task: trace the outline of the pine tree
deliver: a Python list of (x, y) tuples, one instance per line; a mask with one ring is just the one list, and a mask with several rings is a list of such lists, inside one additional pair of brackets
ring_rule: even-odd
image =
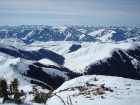
[(0, 97), (4, 97), (4, 99), (7, 99), (8, 97), (8, 93), (7, 89), (8, 87), (7, 82), (4, 78), (0, 78)]
[(10, 87), (10, 91), (13, 93), (15, 93), (19, 91), (18, 89), (19, 83), (18, 79), (16, 78), (15, 77), (13, 81), (11, 81)]
[(39, 103), (44, 103), (45, 104), (47, 100), (51, 97), (53, 90), (52, 88), (48, 93), (43, 92), (39, 92), (35, 85), (34, 84), (32, 88), (33, 90), (34, 95), (35, 93), (33, 100), (34, 102)]
[(11, 83), (9, 86), (9, 93), (11, 96), (14, 92), (13, 91), (13, 87)]
[(13, 94), (14, 94), (14, 99), (12, 100), (18, 103), (21, 102), (20, 98), (20, 94), (18, 89), (19, 83), (18, 79), (16, 78), (14, 78), (12, 82), (11, 80), (10, 89), (10, 93)]
[(33, 101), (37, 103), (41, 103), (41, 101), (40, 94), (38, 93), (36, 93), (33, 99)]
[(32, 89), (34, 96), (33, 101), (37, 103), (41, 103), (40, 94), (39, 95), (39, 90), (38, 90), (36, 85), (34, 85), (33, 84)]

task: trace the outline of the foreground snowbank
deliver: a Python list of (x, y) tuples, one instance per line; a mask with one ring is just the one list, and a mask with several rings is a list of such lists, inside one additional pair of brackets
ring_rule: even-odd
[(57, 102), (57, 105), (63, 105), (64, 103), (70, 105), (68, 104), (77, 105), (118, 105), (139, 105), (140, 103), (140, 81), (136, 80), (127, 79), (119, 77), (103, 76), (91, 75), (93, 76), (84, 76), (76, 78), (72, 80), (66, 82), (61, 86), (54, 92), (55, 95), (46, 103), (49, 105), (56, 105)]

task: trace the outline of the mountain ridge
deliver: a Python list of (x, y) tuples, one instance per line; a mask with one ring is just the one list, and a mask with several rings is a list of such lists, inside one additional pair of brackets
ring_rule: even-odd
[(15, 38), (19, 39), (28, 44), (37, 41), (44, 41), (42, 42), (51, 41), (79, 41), (90, 42), (88, 41), (94, 42), (98, 41), (103, 42), (113, 42), (128, 41), (127, 39), (134, 41), (136, 41), (135, 42), (140, 40), (140, 28), (138, 27), (117, 26), (56, 26), (58, 27), (52, 26), (28, 26), (24, 25), (26, 26), (20, 26), (14, 27), (6, 26), (0, 27), (0, 38), (4, 39), (5, 38)]

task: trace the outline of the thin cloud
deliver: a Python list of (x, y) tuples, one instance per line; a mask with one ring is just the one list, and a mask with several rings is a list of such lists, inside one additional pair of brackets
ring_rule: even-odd
[[(79, 24), (80, 23), (79, 20), (81, 20), (81, 24), (87, 22), (87, 24), (92, 24), (96, 22), (93, 20), (98, 20), (100, 25), (101, 23), (100, 21), (105, 20), (109, 21), (108, 22), (108, 24), (113, 24), (111, 23), (114, 19), (114, 21), (127, 21), (125, 22), (129, 24), (133, 24), (128, 21), (134, 21), (134, 20), (138, 21), (137, 25), (140, 24), (140, 12), (139, 14), (140, 6), (140, 1), (138, 0), (0, 0), (0, 22), (4, 20), (4, 18), (10, 19), (10, 17), (13, 17), (18, 19), (20, 16), (21, 22), (22, 25), (23, 20), (30, 21), (30, 17), (31, 18), (35, 20), (41, 18), (39, 19), (44, 19), (41, 21), (46, 21), (45, 17), (47, 17), (47, 19), (52, 21), (52, 19), (56, 20), (61, 21), (62, 24), (66, 24), (63, 22), (71, 23), (72, 19), (75, 24), (77, 20)], [(60, 18), (62, 18), (68, 21), (64, 21)], [(84, 19), (89, 19), (88, 22)], [(52, 18), (52, 16), (55, 17), (55, 18)], [(50, 15), (50, 20), (49, 18)]]

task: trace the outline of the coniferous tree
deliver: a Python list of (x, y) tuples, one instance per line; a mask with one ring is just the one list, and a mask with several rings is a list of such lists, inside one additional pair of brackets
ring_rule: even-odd
[(7, 82), (4, 78), (0, 78), (0, 97), (4, 97), (4, 99), (7, 99), (8, 97), (8, 90), (7, 92), (8, 87)]
[(19, 82), (17, 78), (13, 78), (15, 79), (12, 81), (11, 80), (10, 89), (12, 93), (15, 93), (19, 91), (18, 89), (19, 83)]
[(12, 82), (11, 80), (10, 89), (11, 94), (14, 94), (14, 99), (12, 100), (18, 103), (22, 100), (20, 100), (20, 94), (18, 89), (19, 83), (18, 79), (16, 78), (14, 78)]
[(14, 93), (12, 84), (9, 84), (9, 95), (15, 94)]
[(34, 85), (33, 84), (32, 89), (34, 96), (33, 101), (37, 103), (41, 103), (40, 94), (39, 95), (39, 90), (38, 90), (36, 85)]
[[(35, 94), (33, 100), (34, 102), (36, 102), (36, 103), (44, 103), (45, 104), (47, 100), (51, 97), (53, 90), (52, 88), (48, 93), (45, 93), (45, 92), (39, 92), (37, 88), (37, 91), (35, 91), (36, 90), (35, 86), (33, 85), (33, 88), (32, 89), (33, 89), (33, 92)], [(34, 92), (35, 91), (35, 92)]]

